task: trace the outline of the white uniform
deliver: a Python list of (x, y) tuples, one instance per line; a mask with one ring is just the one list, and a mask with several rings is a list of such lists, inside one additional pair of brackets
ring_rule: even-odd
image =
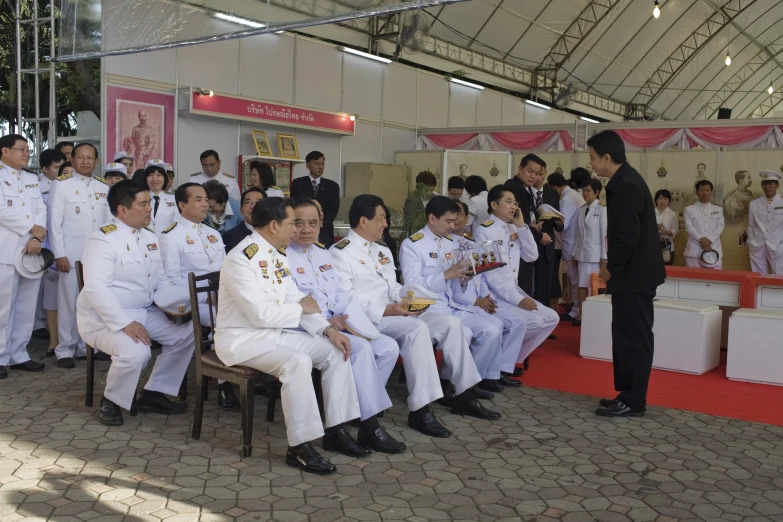
[(430, 339), (436, 340), (442, 353), (445, 366), (451, 371), (452, 382), (458, 395), (482, 380), (469, 351), (469, 337), (458, 319), (450, 314), (440, 314), (428, 310), (417, 317), (419, 321), (413, 322), (411, 317), (383, 317), (386, 305), (401, 301), (399, 294), (401, 287), (396, 280), (395, 268), (391, 251), (384, 245), (367, 241), (352, 230), (345, 239), (330, 248), (341, 283), (352, 299), (362, 303), (370, 320), (377, 325), (380, 332), (393, 338), (399, 343), (409, 388), (408, 406), (412, 412), (443, 396), (441, 387), (437, 379), (437, 369)]
[(783, 197), (777, 193), (771, 200), (763, 196), (750, 202), (749, 210), (749, 221), (747, 231), (748, 236), (747, 241), (749, 249), (751, 267), (753, 271), (763, 274), (783, 274)]
[[(282, 384), (281, 396), (289, 446), (296, 446), (322, 436), (324, 432), (311, 379), (312, 367), (322, 370), (321, 382), (324, 398), (326, 427), (332, 427), (361, 416), (350, 362), (322, 335), (329, 322), (319, 314), (304, 315), (299, 301), (306, 296), (297, 289), (291, 277), (286, 255), (273, 248), (258, 232), (254, 231), (228, 253), (221, 270), (217, 324), (215, 335), (216, 350), (221, 361), (230, 366), (244, 365), (277, 377)], [(365, 357), (366, 364), (373, 365), (372, 354), (368, 352)]]
[[(351, 361), (361, 413), (361, 421), (365, 420), (391, 407), (391, 401), (385, 389), (386, 384), (395, 366), (399, 352), (399, 348), (395, 340), (383, 334), (378, 339), (369, 340), (346, 333), (351, 342)], [(318, 303), (324, 318), (328, 320), (335, 315), (343, 315), (350, 300), (349, 296), (341, 287), (332, 257), (322, 244), (318, 243), (306, 249), (293, 243), (286, 250), (286, 254), (294, 281), (301, 292), (305, 294), (311, 293)], [(368, 371), (359, 364), (363, 360), (362, 352), (373, 353), (374, 366)]]
[(155, 292), (171, 285), (164, 271), (156, 236), (149, 229), (135, 229), (117, 219), (93, 233), (87, 239), (83, 257), (84, 269), (84, 287), (77, 300), (78, 331), (88, 344), (113, 357), (106, 380), (105, 397), (126, 410), (130, 408), (141, 372), (151, 357), (149, 346), (131, 339), (122, 329), (135, 321), (143, 325), (151, 338), (162, 344), (162, 352), (157, 357), (145, 389), (172, 395), (177, 395), (192, 357), (195, 345), (192, 324), (174, 324), (153, 304)]
[(16, 170), (0, 162), (0, 193), (2, 197), (0, 204), (0, 241), (2, 245), (0, 252), (0, 366), (5, 366), (24, 363), (30, 359), (26, 349), (34, 323), (39, 291), (40, 280), (23, 278), (16, 270), (14, 264), (16, 256), (26, 245), (31, 236), (30, 231), (34, 225), (46, 227), (46, 208), (41, 197), (37, 176), (29, 172)]
[(600, 260), (607, 260), (607, 242), (606, 238), (607, 232), (607, 212), (597, 199), (592, 204), (583, 206), (579, 211), (578, 218), (576, 242), (573, 258), (578, 262), (578, 287), (583, 288), (590, 288), (590, 280), (591, 274), (600, 272)]
[(483, 191), (475, 196), (470, 197), (468, 204), (468, 208), (470, 215), (467, 226), (472, 230), (479, 224), (489, 219), (488, 205), (487, 201), (488, 191)]
[(213, 177), (208, 177), (205, 173), (201, 172), (190, 175), (189, 183), (190, 182), (198, 183), (202, 185), (208, 181), (213, 180), (220, 181), (227, 189), (229, 197), (238, 201), (241, 201), (241, 194), (235, 176), (221, 172)]
[[(526, 262), (536, 261), (538, 254), (538, 249), (529, 227), (518, 228), (512, 224), (503, 223), (496, 216), (478, 226), (474, 237), (477, 242), (499, 241), (501, 261), (507, 265), (483, 274), (492, 297), (502, 306), (517, 306), (522, 299), (529, 297), (517, 284), (517, 268), (521, 257)], [(548, 338), (559, 322), (559, 316), (555, 311), (537, 301), (537, 310), (530, 311), (522, 310), (527, 321), (524, 341), (516, 362), (521, 363), (539, 346)]]
[[(578, 212), (585, 203), (583, 198), (580, 193), (566, 185), (560, 196), (560, 211), (564, 216), (564, 223), (562, 232), (555, 231), (556, 240), (559, 238), (561, 245), (562, 259), (566, 264), (569, 276), (570, 292), (573, 304), (570, 314), (574, 318), (578, 317), (579, 311), (578, 295), (579, 277), (578, 268), (573, 266), (572, 261), (576, 244), (576, 237), (578, 222)], [(560, 267), (555, 267), (555, 270), (560, 274)]]
[[(686, 266), (718, 269), (722, 268), (723, 255), (721, 241), (721, 237), (724, 227), (724, 217), (722, 207), (708, 202), (704, 204), (698, 202), (685, 208), (684, 219), (688, 239), (684, 253), (686, 260)], [(711, 240), (711, 248), (717, 252), (720, 256), (718, 263), (710, 267), (703, 266), (700, 261), (700, 257), (703, 251), (699, 241), (703, 236)]]
[(173, 193), (161, 192), (157, 195), (159, 202), (157, 213), (154, 210), (156, 201), (153, 193), (149, 191), (150, 199), (150, 206), (153, 210), (149, 227), (160, 238), (162, 231), (169, 227), (179, 216), (179, 212), (175, 200), (175, 196)]
[(79, 336), (76, 320), (76, 303), (78, 292), (75, 263), (81, 260), (87, 237), (111, 220), (107, 199), (109, 188), (102, 178), (85, 176), (76, 173), (58, 177), (51, 189), (49, 197), (49, 241), (55, 258), (67, 257), (70, 266), (70, 272), (59, 272), (57, 301), (59, 342), (55, 350), (57, 359), (85, 355), (85, 343)]
[[(476, 306), (463, 304), (454, 299), (452, 282), (444, 280), (445, 270), (449, 269), (456, 260), (455, 244), (451, 237), (440, 238), (431, 231), (428, 225), (401, 242), (400, 261), (404, 281), (408, 284), (418, 284), (438, 295), (437, 302), (428, 309), (434, 313), (455, 315), (467, 329), (466, 334), (471, 340), (471, 350), (478, 374), (484, 379), (499, 379), (500, 375), (503, 322)], [(448, 368), (443, 368), (440, 375), (446, 380), (450, 380)]]
[[(527, 325), (527, 321), (523, 310), (514, 306), (498, 303), (498, 307), (492, 317), (501, 321), (503, 330), (502, 336), (501, 355), (497, 370), (509, 373), (513, 372), (523, 343)], [(478, 274), (462, 285), (459, 280), (451, 280), (452, 294), (454, 301), (466, 305), (473, 305), (478, 298), (483, 298), (490, 294), (487, 284), (482, 274)], [(453, 234), (450, 236), (456, 245), (464, 245), (468, 248), (476, 243), (471, 235), (466, 233), (461, 237)]]

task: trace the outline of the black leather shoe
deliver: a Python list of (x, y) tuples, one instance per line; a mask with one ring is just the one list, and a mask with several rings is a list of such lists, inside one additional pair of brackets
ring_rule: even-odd
[(480, 419), (493, 420), (501, 417), (500, 413), (485, 408), (475, 397), (468, 400), (456, 400), (451, 410), (451, 413), (459, 415), (468, 416)]
[(574, 321), (572, 320), (576, 319), (568, 314), (563, 314), (559, 316), (561, 322), (562, 321)]
[(75, 360), (86, 360), (87, 358), (87, 356), (85, 355), (81, 356), (75, 356)]
[(154, 391), (142, 390), (139, 394), (137, 400), (137, 407), (146, 411), (150, 411), (155, 413), (168, 414), (178, 414), (185, 413), (187, 409), (187, 404), (183, 402), (176, 403), (169, 400), (163, 393)]
[(582, 325), (582, 321), (578, 319), (572, 322), (571, 325), (575, 327), (579, 327)]
[(58, 367), (68, 369), (72, 369), (75, 367), (75, 363), (73, 358), (69, 357), (60, 358), (57, 362)]
[(348, 456), (357, 457), (365, 456), (371, 454), (371, 450), (358, 443), (354, 440), (346, 426), (342, 424), (335, 434), (325, 433), (323, 437), (323, 448), (328, 451), (333, 451), (341, 453)]
[(29, 372), (39, 372), (45, 370), (45, 365), (39, 362), (31, 360), (29, 360), (23, 363), (10, 365), (8, 368), (13, 370), (17, 370)]
[(54, 357), (55, 355), (55, 350), (51, 349), (50, 349), (46, 351), (44, 357), (47, 358)]
[(453, 405), (455, 398), (455, 391), (454, 387), (452, 383), (448, 381), (441, 380), (441, 384), (443, 392), (443, 397), (436, 400), (437, 403), (444, 406), (450, 407)]
[(336, 466), (332, 464), (321, 456), (315, 449), (310, 442), (308, 442), (297, 446), (288, 448), (285, 460), (286, 464), (292, 467), (298, 468), (306, 472), (318, 474), (327, 474), (335, 472), (337, 470)]
[(478, 385), (474, 385), (471, 389), (475, 397), (479, 399), (485, 400), (489, 400), (494, 398), (494, 393), (481, 389)]
[(366, 430), (360, 429), (358, 433), (358, 443), (362, 446), (367, 447), (379, 452), (391, 454), (401, 453), (407, 449), (405, 444), (395, 439), (390, 435), (386, 431), (383, 427), (375, 428), (374, 433), (370, 433)]
[(3, 379), (7, 378), (7, 367), (3, 365), (0, 365), (0, 379)]
[(599, 404), (600, 406), (605, 408), (610, 407), (619, 401), (616, 399), (605, 399), (603, 398), (599, 400)]
[(96, 350), (95, 350), (93, 355), (93, 359), (96, 361), (106, 361), (111, 359), (111, 356), (103, 352)]
[(99, 413), (101, 422), (105, 425), (112, 426), (118, 426), (123, 424), (123, 418), (120, 407), (105, 397), (102, 397), (100, 407), (100, 413)]
[(497, 380), (493, 379), (482, 379), (477, 385), (478, 388), (491, 392), (496, 393), (502, 392), (503, 388)]
[(501, 372), (501, 375), (497, 382), (504, 387), (512, 387), (512, 388), (521, 386), (521, 382), (517, 380), (509, 378), (508, 374)]
[(595, 412), (597, 416), (612, 417), (643, 417), (645, 414), (644, 410), (640, 411), (635, 411), (633, 410), (623, 402), (617, 401), (610, 406), (597, 408)]
[(557, 339), (557, 336), (554, 334), (550, 334), (548, 337), (549, 340), (553, 340)]
[(218, 401), (218, 405), (225, 410), (233, 410), (239, 408), (240, 403), (234, 391), (232, 384), (228, 382), (225, 382), (219, 385)]
[(41, 328), (34, 330), (32, 333), (32, 337), (36, 339), (49, 339), (50, 335), (49, 331), (45, 328)]
[(423, 434), (433, 437), (446, 438), (451, 436), (451, 432), (442, 425), (436, 417), (432, 409), (428, 407), (417, 412), (410, 412), (408, 418), (408, 426), (418, 431)]
[(513, 372), (513, 376), (516, 377), (521, 377), (524, 373), (524, 369), (520, 367), (515, 367)]

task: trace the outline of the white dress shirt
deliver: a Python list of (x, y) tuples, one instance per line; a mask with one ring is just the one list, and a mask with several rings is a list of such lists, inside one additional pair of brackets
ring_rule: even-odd
[(112, 220), (107, 201), (109, 187), (102, 178), (86, 176), (76, 173), (60, 176), (52, 186), (49, 196), (49, 241), (55, 258), (68, 257), (71, 263), (81, 259), (87, 237)]
[(209, 177), (205, 173), (201, 172), (199, 173), (191, 174), (189, 181), (196, 183), (203, 184), (210, 180), (216, 180), (221, 182), (227, 189), (229, 197), (238, 201), (241, 201), (241, 195), (236, 178), (232, 175), (222, 172), (219, 173), (213, 177)]
[(698, 202), (685, 208), (684, 214), (686, 230), (688, 234), (688, 241), (685, 249), (684, 256), (700, 258), (703, 251), (699, 241), (703, 237), (708, 238), (711, 242), (711, 248), (717, 252), (722, 259), (723, 255), (721, 241), (721, 237), (724, 227), (724, 217), (722, 207), (711, 203), (702, 203)]
[[(36, 225), (46, 228), (47, 210), (42, 198), (38, 180), (36, 175), (22, 170), (16, 170), (0, 162), (0, 193), (2, 197), (0, 204), (0, 237), (3, 247), (0, 251), (0, 264), (14, 264), (16, 255), (25, 245), (31, 236), (29, 232)], [(9, 281), (2, 284), (10, 284)]]
[(468, 226), (471, 226), (471, 230), (473, 230), (477, 224), (483, 223), (489, 219), (488, 205), (487, 201), (488, 191), (483, 191), (478, 194), (471, 197), (468, 203), (468, 208), (471, 215), (468, 221)]

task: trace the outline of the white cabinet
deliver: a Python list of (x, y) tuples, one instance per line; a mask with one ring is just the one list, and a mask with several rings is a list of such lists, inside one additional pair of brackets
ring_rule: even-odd
[(718, 305), (740, 307), (741, 286), (739, 283), (709, 281), (692, 279), (667, 278), (665, 282), (657, 288), (657, 297), (703, 302)]

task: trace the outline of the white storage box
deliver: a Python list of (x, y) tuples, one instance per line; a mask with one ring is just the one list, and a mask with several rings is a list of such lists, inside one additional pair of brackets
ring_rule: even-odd
[(783, 385), (783, 310), (739, 309), (733, 313), (730, 319), (727, 365), (727, 375), (728, 379), (779, 385)]
[[(717, 367), (720, 359), (721, 312), (718, 306), (684, 300), (659, 299), (654, 302), (655, 316), (654, 331), (655, 339), (653, 367), (660, 369), (696, 374), (703, 374)], [(602, 295), (588, 298), (584, 304), (580, 351), (581, 357), (612, 361), (611, 308), (611, 297)]]

